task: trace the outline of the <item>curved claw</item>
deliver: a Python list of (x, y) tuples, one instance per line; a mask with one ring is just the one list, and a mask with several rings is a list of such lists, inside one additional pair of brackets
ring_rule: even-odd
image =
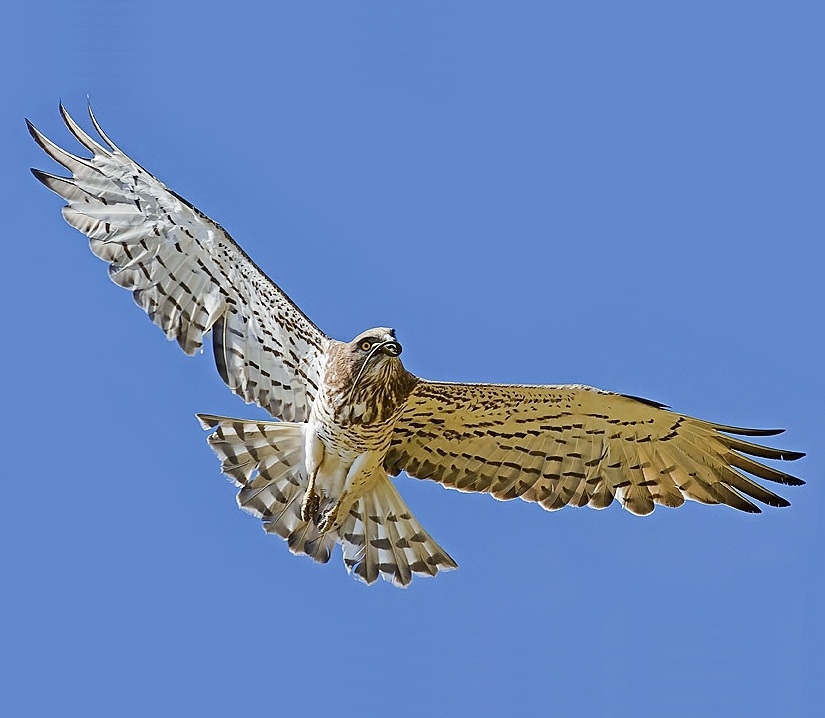
[(301, 519), (306, 522), (310, 522), (313, 521), (319, 509), (320, 501), (319, 497), (313, 488), (308, 488), (303, 500), (301, 508)]

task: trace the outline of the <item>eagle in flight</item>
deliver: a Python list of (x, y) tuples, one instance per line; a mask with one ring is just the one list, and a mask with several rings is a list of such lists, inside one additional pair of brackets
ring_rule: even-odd
[(654, 402), (580, 385), (509, 385), (452, 383), (424, 380), (406, 371), (399, 356), (403, 350), (392, 328), (371, 328), (346, 343), (327, 336), (264, 274), (221, 227), (133, 161), (107, 137), (88, 108), (99, 141), (89, 136), (60, 105), (60, 113), (70, 132), (93, 155), (88, 158), (69, 153), (49, 140), (27, 121), (30, 134), (47, 155), (72, 173), (68, 178), (33, 169), (34, 176), (69, 203), (62, 210), (66, 222), (88, 236), (92, 252), (109, 264), (110, 279), (132, 292), (137, 305), (187, 354), (197, 353), (210, 330), (217, 371), (233, 393), (266, 409), (275, 421), (255, 421), (199, 414), (224, 473), (239, 487), (238, 506), (262, 520), (265, 531), (286, 538), (290, 551), (326, 563), (339, 542), (346, 568), (368, 584), (380, 577), (398, 586), (408, 586), (414, 574), (431, 576), (458, 565), (419, 524), (389, 478), (403, 472), (414, 478), (429, 479), (458, 490), (488, 493), (500, 501), (518, 497), (554, 511), (567, 505), (605, 508), (615, 500), (635, 515), (649, 514), (657, 503), (678, 508), (686, 499), (759, 513), (756, 501), (775, 507), (789, 504), (754, 478), (795, 486), (803, 481), (755, 459), (796, 460), (804, 454), (772, 448), (741, 438), (772, 436), (782, 431), (730, 427), (682, 415)]

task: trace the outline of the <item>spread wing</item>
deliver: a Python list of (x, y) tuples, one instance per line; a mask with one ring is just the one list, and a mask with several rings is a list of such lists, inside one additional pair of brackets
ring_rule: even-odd
[(231, 389), (248, 403), (255, 402), (280, 419), (306, 421), (319, 381), (327, 338), (297, 307), (245, 254), (226, 231), (121, 152), (100, 128), (89, 107), (90, 117), (104, 144), (100, 144), (81, 129), (60, 104), (61, 115), (70, 131), (93, 156), (88, 159), (70, 154), (50, 141), (27, 121), (31, 135), (41, 148), (73, 175), (67, 178), (32, 169), (36, 178), (69, 202), (62, 210), (66, 221), (89, 237), (91, 250), (110, 265), (109, 273), (115, 283), (132, 291), (136, 302), (162, 330), (190, 356), (202, 346), (204, 334), (212, 330), (215, 359), (220, 374)]
[(392, 476), (403, 470), (414, 478), (431, 479), (458, 490), (490, 493), (501, 501), (518, 497), (552, 510), (568, 505), (604, 508), (616, 498), (633, 514), (649, 514), (657, 503), (676, 508), (689, 499), (708, 504), (725, 504), (750, 513), (761, 511), (750, 498), (772, 506), (788, 506), (788, 502), (756, 482), (753, 477), (790, 485), (802, 485), (803, 481), (751, 458), (795, 460), (803, 453), (783, 451), (748, 442), (740, 436), (770, 436), (782, 430), (751, 430), (720, 425), (681, 415), (653, 402), (581, 386), (528, 386), (459, 384), (422, 381), (416, 386), (398, 420), (385, 466)]

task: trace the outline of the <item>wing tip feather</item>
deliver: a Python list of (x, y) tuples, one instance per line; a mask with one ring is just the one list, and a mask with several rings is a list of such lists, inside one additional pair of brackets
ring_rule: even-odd
[(30, 168), (30, 171), (36, 179), (37, 179), (42, 183), (47, 185), (46, 179), (49, 175), (45, 172), (36, 168)]
[(62, 119), (69, 130), (83, 146), (96, 155), (111, 156), (111, 152), (97, 142), (81, 128), (79, 124), (73, 119), (66, 109), (61, 100), (59, 104), (59, 109)]
[(670, 406), (657, 401), (634, 395), (626, 394), (620, 394), (622, 397), (633, 400), (654, 408), (659, 409), (663, 409), (665, 410), (670, 409)]
[(737, 427), (725, 425), (714, 424), (714, 429), (725, 433), (743, 436), (764, 437), (780, 435), (787, 430), (783, 428), (777, 428), (763, 429), (743, 427)]
[(782, 485), (791, 486), (801, 486), (806, 485), (806, 481), (795, 476), (788, 474), (784, 474), (783, 479), (779, 481)]
[(53, 143), (41, 132), (37, 128), (28, 118), (24, 118), (29, 134), (38, 146), (51, 157), (54, 158), (52, 153), (48, 145)]
[(61, 192), (54, 186), (59, 183), (71, 183), (71, 180), (64, 177), (57, 176), (36, 168), (29, 168), (34, 177), (46, 187), (60, 196), (66, 199)]
[(103, 140), (110, 148), (112, 151), (121, 152), (121, 151), (102, 129), (93, 112), (91, 104), (90, 98), (87, 94), (87, 111), (91, 121), (96, 131)]
[(41, 142), (42, 134), (30, 120), (26, 117), (24, 117), (25, 122), (29, 133), (36, 143), (42, 147)]
[(221, 421), (221, 417), (205, 414), (194, 414), (203, 429), (207, 430), (215, 428)]

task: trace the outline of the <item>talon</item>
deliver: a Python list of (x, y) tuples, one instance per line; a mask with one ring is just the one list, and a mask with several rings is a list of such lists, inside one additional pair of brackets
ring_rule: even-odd
[(323, 534), (333, 526), (338, 515), (338, 510), (341, 503), (338, 503), (324, 514), (318, 524), (319, 532)]
[(312, 521), (319, 508), (319, 497), (312, 489), (308, 489), (304, 497), (301, 508), (301, 516), (302, 520), (307, 522)]

